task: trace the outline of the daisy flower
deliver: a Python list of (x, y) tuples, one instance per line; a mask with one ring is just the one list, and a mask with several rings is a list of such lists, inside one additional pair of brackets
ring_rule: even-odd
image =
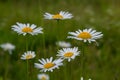
[(49, 76), (47, 74), (43, 73), (42, 74), (38, 74), (38, 79), (41, 80), (49, 80)]
[(45, 13), (44, 16), (45, 19), (53, 19), (60, 20), (67, 19), (71, 19), (73, 17), (71, 13), (62, 11), (58, 12), (60, 13), (54, 15), (49, 13)]
[(58, 45), (60, 47), (67, 48), (71, 47), (71, 44), (68, 42), (62, 41), (60, 41), (55, 44)]
[(21, 59), (26, 60), (34, 58), (36, 56), (34, 51), (28, 51), (24, 53), (21, 57)]
[(57, 57), (58, 56), (63, 59), (68, 59), (69, 63), (71, 60), (72, 59), (73, 59), (80, 54), (80, 51), (78, 51), (78, 47), (73, 47), (75, 48), (64, 48), (58, 51)]
[(96, 30), (92, 30), (91, 28), (89, 29), (79, 30), (75, 32), (69, 32), (68, 34), (72, 35), (73, 36), (68, 36), (68, 38), (72, 38), (78, 40), (84, 40), (82, 41), (87, 42), (88, 40), (89, 43), (94, 42), (96, 42), (96, 39), (102, 38), (103, 34), (100, 32), (96, 32)]
[(12, 26), (12, 30), (16, 31), (18, 34), (23, 34), (25, 36), (27, 34), (36, 35), (40, 33), (44, 33), (41, 31), (44, 29), (40, 27), (36, 28), (37, 26), (34, 24), (30, 25), (29, 23), (25, 24), (19, 23), (17, 21), (16, 25), (14, 25)]
[(3, 43), (5, 44), (1, 44), (0, 46), (4, 51), (8, 51), (11, 55), (12, 54), (12, 50), (16, 49), (15, 48), (15, 46), (13, 44), (9, 43)]
[(83, 80), (83, 78), (82, 76), (80, 80)]
[(53, 57), (50, 57), (50, 59), (46, 58), (48, 59), (43, 59), (43, 58), (40, 60), (38, 61), (41, 63), (35, 63), (35, 67), (39, 69), (41, 69), (42, 72), (50, 71), (53, 72), (53, 69), (58, 68), (60, 68), (58, 67), (63, 65), (62, 61), (64, 60), (60, 59), (53, 60)]

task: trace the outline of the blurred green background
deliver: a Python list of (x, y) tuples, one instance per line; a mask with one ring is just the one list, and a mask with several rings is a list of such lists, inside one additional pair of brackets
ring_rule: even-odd
[[(57, 42), (56, 36), (59, 36), (59, 40), (63, 40), (68, 41), (74, 46), (79, 46), (79, 50), (81, 50), (82, 41), (78, 41), (65, 38), (68, 36), (68, 32), (73, 31), (75, 31), (79, 29), (90, 28), (96, 29), (97, 31), (101, 31), (104, 35), (102, 39), (98, 40), (99, 46), (96, 46), (95, 43), (85, 45), (85, 53), (84, 70), (83, 70), (85, 74), (81, 76), (81, 64), (80, 64), (82, 57), (80, 56), (70, 62), (65, 61), (63, 66), (59, 69), (54, 70), (54, 72), (48, 72), (46, 73), (50, 75), (50, 80), (80, 80), (80, 77), (83, 76), (84, 80), (88, 80), (88, 78), (92, 78), (92, 80), (120, 80), (120, 26), (120, 1), (118, 0), (0, 0), (0, 44), (4, 43), (9, 42), (15, 45), (17, 47), (16, 48), (11, 56), (6, 52), (4, 52), (0, 47), (0, 80), (4, 80), (5, 71), (7, 70), (7, 79), (5, 80), (26, 80), (26, 61), (20, 60), (21, 55), (25, 52), (25, 46), (26, 42), (24, 37), (11, 30), (11, 26), (15, 24), (17, 22), (35, 24), (38, 26), (42, 26), (44, 29), (44, 33), (43, 35), (31, 36), (29, 38), (29, 50), (34, 50), (36, 53), (36, 58), (30, 61), (31, 80), (37, 80), (37, 74), (40, 73), (39, 70), (34, 68), (34, 62), (38, 62), (38, 59), (43, 58), (51, 57), (52, 55), (55, 59), (57, 52), (58, 48), (56, 48), (56, 40)], [(54, 20), (44, 20), (43, 16), (45, 12), (48, 12), (54, 14), (58, 13), (60, 11), (67, 11), (73, 14), (73, 19), (60, 21), (60, 25), (58, 26), (56, 21)], [(58, 35), (58, 31), (59, 29), (59, 33)]]

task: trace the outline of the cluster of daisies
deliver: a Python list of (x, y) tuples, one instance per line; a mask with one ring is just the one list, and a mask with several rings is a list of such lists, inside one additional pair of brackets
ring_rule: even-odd
[[(52, 57), (45, 59), (44, 58), (37, 60), (40, 62), (34, 64), (36, 68), (40, 69), (41, 72), (45, 72), (50, 71), (52, 72), (53, 70), (57, 68), (57, 69), (61, 66), (63, 65), (63, 61), (65, 60), (69, 60), (67, 61), (69, 62), (74, 59), (75, 59), (75, 57), (80, 55), (80, 50), (79, 52), (78, 47), (75, 47), (71, 48), (71, 44), (67, 42), (61, 41), (60, 41), (56, 43), (58, 45), (63, 48), (59, 50), (58, 49), (57, 56), (56, 54), (57, 58), (58, 59), (53, 59), (53, 57)], [(97, 42), (95, 41), (103, 36), (104, 35), (100, 32), (97, 32), (97, 31), (90, 28), (91, 29), (84, 29), (82, 30), (78, 29), (77, 31), (73, 32), (68, 32), (69, 36), (66, 38), (69, 38), (84, 41), (82, 42), (87, 42), (91, 43), (92, 42)], [(19, 34), (22, 34), (23, 36), (30, 35), (36, 35), (41, 34), (43, 33), (43, 29), (42, 27), (38, 27), (34, 24), (31, 24), (31, 26), (28, 22), (27, 24), (19, 23), (17, 21), (16, 25), (14, 25), (12, 26), (12, 30), (13, 30)], [(44, 18), (47, 19), (62, 20), (66, 19), (70, 19), (74, 16), (72, 14), (68, 12), (60, 11), (59, 13), (54, 15), (55, 14), (45, 13)], [(35, 58), (36, 55), (34, 51), (26, 51), (21, 57), (22, 60), (27, 60)], [(8, 43), (6, 44), (0, 45), (0, 47), (4, 49), (4, 50), (8, 50), (11, 53), (12, 50), (16, 47)], [(41, 80), (49, 80), (49, 76), (46, 74), (39, 74), (38, 77)]]
[(80, 54), (80, 50), (79, 52), (77, 47), (73, 47), (75, 48), (63, 48), (59, 50), (58, 49), (58, 54), (55, 56), (58, 56), (58, 59), (53, 60), (53, 57), (52, 57), (45, 59), (41, 58), (43, 59), (39, 59), (39, 63), (35, 63), (35, 67), (39, 69), (41, 69), (42, 72), (51, 71), (51, 72), (56, 68), (60, 68), (58, 67), (63, 65), (63, 60), (67, 59), (69, 62), (73, 59), (76, 59), (74, 58)]

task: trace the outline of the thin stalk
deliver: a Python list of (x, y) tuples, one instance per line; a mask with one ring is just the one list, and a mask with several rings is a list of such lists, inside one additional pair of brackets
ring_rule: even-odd
[(67, 71), (68, 73), (67, 69), (68, 69), (67, 63), (64, 62), (65, 68), (64, 72), (65, 78), (65, 80), (68, 80), (68, 76), (67, 78), (68, 74)]
[(82, 52), (81, 55), (81, 74), (83, 78), (85, 74), (84, 71), (85, 67), (84, 69), (85, 65), (85, 44), (83, 42), (81, 52)]
[(28, 37), (24, 38), (26, 39), (26, 51), (28, 51)]
[(57, 31), (58, 35), (57, 36), (57, 40), (59, 40), (60, 34), (60, 20), (57, 20)]
[(26, 67), (27, 69), (27, 80), (29, 80), (29, 61), (27, 60), (26, 59), (27, 63)]
[[(32, 77), (33, 73), (31, 72), (33, 72), (32, 68), (33, 70), (32, 66), (28, 66), (28, 68), (30, 71), (29, 72), (29, 76), (30, 80), (32, 80), (33, 76)], [(31, 61), (30, 62), (29, 60), (28, 65), (31, 65)]]
[[(42, 46), (43, 46), (43, 52), (44, 52), (44, 56), (46, 56), (46, 44), (45, 44), (45, 33), (42, 34), (42, 43), (44, 44)], [(44, 22), (43, 19), (41, 21), (41, 25), (44, 26)], [(45, 29), (43, 29), (43, 33)], [(42, 12), (42, 11), (41, 11)], [(41, 14), (42, 14), (42, 13)], [(41, 17), (40, 17), (41, 18)]]
[[(26, 60), (27, 61), (26, 65), (27, 73), (27, 80), (29, 80), (29, 62), (30, 61)], [(29, 35), (27, 36), (26, 37), (26, 51), (28, 51), (28, 39)]]
[(5, 65), (5, 71), (4, 76), (4, 80), (7, 80), (8, 74), (9, 68), (8, 70), (9, 64), (9, 58), (8, 54), (5, 54), (5, 62), (6, 60)]
[[(56, 37), (57, 39), (57, 43), (60, 39), (60, 20), (57, 20), (57, 27), (56, 32), (57, 30), (56, 34), (57, 33)], [(58, 45), (56, 48), (59, 49)]]
[(43, 42), (44, 54), (46, 54), (46, 50), (45, 43), (45, 36), (43, 32)]

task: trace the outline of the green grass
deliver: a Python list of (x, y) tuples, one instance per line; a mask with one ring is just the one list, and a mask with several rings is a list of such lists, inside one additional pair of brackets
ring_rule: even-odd
[[(62, 0), (64, 1), (58, 0), (53, 1), (49, 0), (16, 0), (1, 0), (0, 3), (0, 44), (7, 42), (10, 42), (16, 45), (16, 48), (12, 55), (10, 55), (6, 52), (4, 52), (0, 47), (0, 80), (3, 80), (6, 65), (8, 65), (7, 70), (8, 68), (8, 72), (7, 79), (5, 80), (26, 80), (26, 61), (20, 60), (21, 55), (25, 52), (25, 43), (26, 45), (25, 38), (21, 35), (19, 35), (15, 32), (11, 30), (11, 25), (13, 25), (17, 23), (15, 22), (28, 23), (35, 24), (44, 28), (44, 35), (31, 36), (29, 39), (29, 50), (33, 50), (35, 51), (37, 55), (35, 59), (31, 60), (31, 65), (32, 73), (31, 71), (32, 79), (33, 80), (37, 80), (37, 74), (40, 73), (38, 69), (34, 68), (34, 64), (32, 63), (38, 62), (38, 59), (43, 58), (51, 57), (52, 55), (55, 59), (58, 50), (55, 44), (57, 40), (56, 37), (58, 35), (60, 40), (63, 40), (71, 42), (73, 46), (79, 46), (79, 50), (81, 50), (82, 41), (78, 41), (70, 39), (66, 39), (67, 35), (68, 37), (68, 32), (73, 31), (75, 31), (79, 29), (88, 28), (92, 28), (97, 30), (103, 32), (104, 35), (102, 39), (98, 40), (99, 46), (96, 46), (95, 43), (86, 45), (85, 50), (85, 60), (84, 64), (85, 66), (83, 71), (85, 72), (84, 79), (87, 80), (88, 78), (92, 78), (92, 80), (119, 80), (120, 78), (120, 69), (119, 65), (120, 61), (120, 44), (119, 46), (120, 34), (120, 11), (119, 6), (120, 1), (94, 0)], [(46, 73), (50, 75), (50, 80), (80, 80), (81, 68), (80, 62), (81, 62), (82, 57), (80, 56), (69, 62), (65, 61), (63, 66), (59, 68), (61, 69), (55, 69), (54, 72), (48, 72)], [(60, 11), (68, 11), (74, 15), (73, 19), (60, 21), (59, 32), (59, 36), (58, 34), (58, 29), (57, 22), (54, 20), (45, 20), (44, 21), (43, 16), (45, 12), (56, 13)], [(9, 64), (7, 64), (6, 59), (6, 55), (9, 55)]]

